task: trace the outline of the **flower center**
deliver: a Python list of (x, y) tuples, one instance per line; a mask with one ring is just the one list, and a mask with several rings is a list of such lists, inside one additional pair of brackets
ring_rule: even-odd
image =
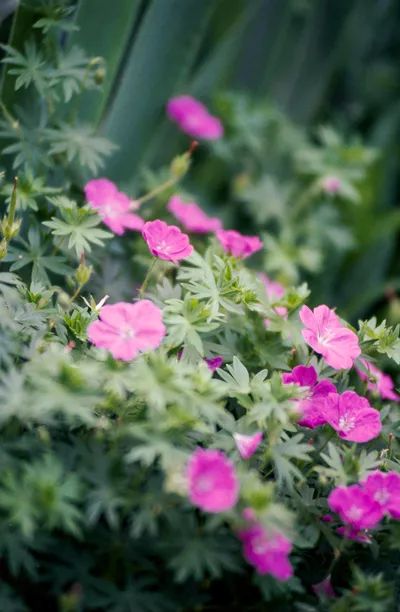
[(255, 553), (260, 555), (265, 553), (266, 551), (267, 553), (268, 546), (268, 542), (266, 542), (265, 538), (261, 537), (260, 537), (253, 539), (253, 550)]
[(340, 417), (338, 424), (340, 430), (346, 433), (354, 429), (356, 420), (354, 416), (346, 415)]
[(130, 326), (126, 326), (120, 329), (120, 337), (124, 340), (130, 340), (135, 336), (135, 332)]
[(157, 250), (162, 252), (167, 253), (170, 251), (170, 245), (164, 240), (157, 244)]
[(357, 521), (362, 515), (362, 511), (359, 507), (355, 506), (351, 506), (347, 513), (349, 519), (353, 521)]
[(200, 476), (197, 483), (197, 488), (200, 493), (206, 493), (213, 489), (213, 483), (212, 479), (208, 476)]
[(331, 330), (327, 330), (323, 333), (319, 334), (317, 334), (317, 339), (319, 343), (323, 346), (325, 346), (329, 345), (331, 341), (334, 336), (334, 334)]
[(379, 504), (383, 505), (388, 502), (390, 497), (390, 493), (385, 489), (381, 489), (374, 494), (374, 500), (376, 500)]

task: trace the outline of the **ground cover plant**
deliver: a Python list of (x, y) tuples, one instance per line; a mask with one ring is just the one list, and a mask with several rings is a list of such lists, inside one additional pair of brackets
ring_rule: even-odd
[[(355, 300), (350, 323), (335, 302), (335, 288), (325, 289), (351, 250), (360, 247), (358, 210), (369, 211), (368, 189), (379, 167), (379, 151), (345, 139), (331, 128), (321, 128), (317, 140), (269, 105), (257, 106), (240, 95), (224, 94), (210, 107), (182, 90), (163, 101), (163, 112), (172, 129), (182, 134), (182, 150), (164, 166), (145, 170), (132, 188), (109, 177), (105, 160), (115, 149), (114, 144), (65, 114), (84, 94), (101, 86), (104, 61), (57, 44), (70, 31), (73, 3), (43, 3), (34, 23), (42, 44), (27, 40), (24, 51), (6, 47), (2, 131), (4, 169), (0, 253), (0, 440), (0, 610), (99, 610), (145, 612), (215, 610), (396, 610), (399, 604), (400, 494), (398, 365), (400, 361), (400, 326), (374, 315), (358, 320), (353, 314), (366, 307)], [(396, 213), (380, 224), (381, 237), (394, 230)], [(264, 167), (264, 133), (273, 151)], [(27, 92), (12, 104), (7, 89)], [(218, 207), (209, 203), (219, 193)]]

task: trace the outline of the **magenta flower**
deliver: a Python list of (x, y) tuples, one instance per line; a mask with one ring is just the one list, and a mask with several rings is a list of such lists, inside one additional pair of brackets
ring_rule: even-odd
[(222, 451), (198, 448), (191, 456), (187, 465), (186, 473), (188, 484), (189, 494), (189, 498), (192, 504), (207, 512), (216, 513), (229, 510), (236, 504), (239, 494), (239, 483), (233, 463), (226, 456)]
[(293, 569), (288, 557), (292, 549), (292, 544), (283, 534), (275, 532), (269, 532), (260, 524), (255, 522), (248, 527), (239, 532), (238, 536), (243, 545), (243, 553), (246, 560), (256, 569), (259, 574), (270, 574), (278, 580), (283, 581), (288, 580), (293, 574)]
[(258, 431), (252, 435), (247, 435), (238, 433), (234, 433), (233, 436), (238, 450), (240, 454), (243, 459), (247, 460), (254, 454), (261, 443), (263, 436), (262, 432)]
[(347, 486), (339, 486), (332, 490), (328, 497), (328, 504), (331, 510), (339, 514), (341, 520), (352, 528), (352, 530), (358, 531), (375, 527), (383, 517), (384, 513), (380, 505), (368, 494), (364, 491), (359, 484)]
[(355, 442), (366, 442), (377, 437), (381, 433), (382, 426), (379, 412), (371, 407), (367, 399), (352, 391), (346, 391), (341, 394), (335, 393), (331, 393), (324, 397), (319, 406), (320, 413), (325, 420), (338, 434), (343, 439)]
[(394, 391), (394, 383), (391, 377), (383, 372), (373, 364), (365, 359), (359, 359), (367, 371), (367, 372), (357, 368), (357, 372), (361, 380), (367, 381), (367, 388), (372, 392), (379, 394), (382, 399), (386, 399), (394, 401), (400, 401), (400, 396)]
[(86, 184), (84, 189), (86, 198), (89, 203), (96, 211), (102, 219), (102, 220), (116, 235), (121, 235), (128, 229), (140, 231), (144, 224), (144, 220), (139, 216), (131, 212), (132, 202), (127, 195), (119, 191), (114, 183), (104, 178), (91, 180)]
[(142, 230), (142, 235), (147, 244), (151, 254), (164, 260), (171, 261), (175, 263), (190, 256), (193, 252), (193, 248), (187, 235), (181, 232), (179, 228), (173, 225), (169, 225), (160, 220), (150, 221), (145, 223)]
[(132, 360), (141, 352), (156, 348), (161, 344), (166, 332), (162, 319), (162, 311), (149, 300), (142, 300), (135, 303), (120, 302), (112, 305), (106, 305), (101, 308), (99, 318), (88, 326), (87, 334), (89, 339), (95, 346), (109, 350), (115, 359), (126, 361)]
[(326, 423), (326, 419), (321, 413), (320, 409), (321, 399), (332, 393), (336, 393), (336, 387), (331, 381), (324, 379), (318, 382), (317, 377), (317, 373), (313, 366), (308, 366), (298, 365), (289, 373), (282, 374), (282, 382), (285, 384), (296, 384), (302, 387), (308, 388), (307, 397), (303, 399), (295, 400), (301, 416), (298, 422), (301, 425), (313, 429)]
[(221, 229), (216, 232), (216, 236), (223, 248), (225, 252), (230, 254), (238, 258), (246, 258), (263, 248), (263, 242), (256, 236), (247, 236), (241, 234), (235, 230), (225, 230)]
[(365, 530), (358, 530), (353, 528), (349, 525), (345, 525), (337, 528), (336, 531), (337, 533), (347, 539), (355, 541), (359, 543), (366, 544), (371, 544), (372, 539)]
[(187, 231), (194, 233), (203, 233), (214, 232), (222, 228), (222, 223), (217, 217), (208, 217), (201, 208), (194, 202), (189, 202), (185, 203), (178, 195), (172, 197), (168, 203), (167, 208), (178, 220), (183, 225)]
[[(265, 273), (260, 273), (259, 276), (260, 280), (263, 282), (266, 292), (268, 298), (271, 302), (280, 300), (284, 296), (285, 292), (285, 287), (278, 282), (271, 280)], [(274, 309), (277, 315), (286, 318), (288, 311), (286, 307), (282, 306), (276, 306)], [(264, 322), (267, 328), (270, 323), (270, 319), (265, 319)]]
[(181, 130), (192, 137), (208, 140), (217, 140), (223, 136), (223, 127), (220, 120), (209, 113), (206, 107), (201, 102), (190, 96), (184, 95), (170, 99), (167, 105), (167, 114), (170, 119), (177, 123)]
[(396, 519), (400, 519), (400, 474), (393, 471), (386, 473), (375, 471), (370, 474), (363, 480), (361, 484), (364, 492), (368, 494), (376, 503), (378, 503), (384, 513), (389, 515)]
[(313, 350), (322, 355), (328, 365), (336, 369), (346, 369), (352, 367), (354, 359), (359, 356), (361, 352), (357, 335), (341, 323), (335, 312), (324, 305), (321, 305), (312, 310), (305, 305), (300, 309), (299, 316), (306, 329), (302, 329), (302, 334), (305, 341)]
[(212, 358), (206, 358), (205, 361), (209, 369), (213, 372), (219, 368), (223, 365), (224, 360), (222, 356), (216, 356)]

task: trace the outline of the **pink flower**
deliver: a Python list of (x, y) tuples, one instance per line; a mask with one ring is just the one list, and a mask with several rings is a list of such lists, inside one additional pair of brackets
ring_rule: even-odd
[(84, 189), (86, 198), (89, 203), (96, 211), (100, 216), (105, 224), (117, 235), (122, 235), (126, 229), (141, 230), (144, 224), (144, 220), (140, 217), (130, 211), (132, 207), (132, 202), (127, 195), (119, 191), (114, 183), (104, 178), (99, 179), (93, 179), (86, 184)]
[(312, 588), (315, 594), (325, 597), (330, 598), (336, 597), (336, 594), (332, 586), (331, 580), (331, 576), (329, 574), (325, 579), (318, 583), (312, 585)]
[[(271, 280), (265, 273), (260, 273), (259, 276), (265, 287), (267, 296), (270, 301), (278, 301), (284, 296), (285, 292), (285, 287), (278, 282)], [(288, 311), (286, 307), (282, 306), (276, 306), (274, 310), (280, 316), (286, 318)], [(270, 319), (265, 319), (264, 322), (267, 328), (270, 323)]]
[(341, 323), (335, 312), (324, 305), (321, 305), (312, 310), (305, 305), (300, 309), (299, 316), (306, 329), (302, 329), (302, 334), (305, 341), (313, 350), (322, 355), (328, 365), (336, 369), (346, 369), (352, 367), (354, 359), (359, 356), (361, 352), (357, 335)]
[(225, 230), (221, 229), (216, 232), (216, 236), (226, 253), (229, 253), (238, 258), (246, 258), (263, 248), (263, 242), (256, 236), (247, 236), (241, 234), (235, 230)]
[(331, 195), (335, 195), (336, 194), (340, 191), (342, 184), (339, 178), (338, 178), (334, 176), (328, 176), (323, 179), (322, 183), (322, 187), (325, 192)]
[(142, 235), (147, 244), (150, 251), (153, 255), (161, 259), (174, 262), (175, 263), (190, 256), (193, 252), (193, 248), (189, 241), (189, 237), (185, 234), (177, 227), (173, 225), (169, 225), (160, 220), (150, 221), (145, 223), (142, 230)]
[(340, 486), (332, 490), (328, 497), (328, 504), (331, 510), (338, 514), (343, 522), (350, 526), (353, 530), (358, 531), (375, 527), (383, 517), (383, 511), (381, 507), (371, 496), (364, 492), (361, 486), (357, 484), (348, 486)]
[(361, 380), (367, 381), (367, 389), (380, 395), (384, 399), (395, 401), (400, 401), (400, 397), (394, 390), (394, 383), (391, 377), (383, 372), (373, 364), (365, 359), (359, 359), (367, 371), (367, 373), (357, 367), (358, 374)]
[(213, 372), (219, 368), (223, 365), (224, 359), (220, 356), (216, 356), (212, 358), (206, 358), (205, 361), (209, 369)]
[(376, 437), (380, 434), (382, 426), (379, 412), (371, 407), (367, 399), (352, 391), (346, 391), (342, 394), (334, 393), (329, 394), (321, 400), (319, 407), (320, 412), (325, 421), (331, 425), (342, 439), (355, 442), (366, 442)]
[(376, 503), (378, 503), (384, 513), (391, 515), (394, 519), (400, 519), (400, 474), (394, 471), (386, 473), (375, 471), (370, 474), (363, 480), (361, 484), (364, 492), (368, 494)]
[(201, 208), (194, 202), (189, 202), (185, 203), (179, 196), (173, 196), (168, 203), (167, 208), (178, 220), (183, 225), (187, 231), (194, 233), (203, 233), (214, 232), (222, 228), (222, 222), (217, 218), (207, 216)]
[(324, 379), (319, 382), (317, 380), (317, 373), (313, 366), (308, 366), (298, 365), (289, 373), (282, 374), (282, 382), (285, 384), (296, 384), (302, 387), (308, 388), (308, 393), (306, 399), (295, 400), (300, 413), (302, 415), (298, 423), (303, 426), (313, 429), (326, 423), (326, 418), (320, 413), (320, 400), (325, 397), (330, 393), (336, 393), (336, 387), (331, 381)]
[(201, 102), (190, 96), (184, 95), (170, 99), (167, 105), (167, 114), (169, 118), (177, 123), (182, 131), (193, 137), (209, 140), (215, 140), (223, 137), (223, 127), (220, 120), (209, 113), (206, 107)]
[(366, 531), (361, 530), (357, 530), (348, 525), (337, 527), (336, 531), (337, 533), (347, 539), (355, 541), (359, 543), (366, 544), (371, 544), (372, 538), (368, 535)]
[(198, 448), (191, 456), (188, 463), (186, 473), (188, 482), (189, 496), (191, 503), (207, 512), (216, 513), (229, 510), (236, 504), (239, 494), (239, 483), (233, 463), (226, 456), (222, 451)]
[(160, 344), (166, 333), (165, 327), (162, 321), (162, 311), (149, 300), (142, 300), (135, 303), (120, 302), (112, 305), (106, 305), (101, 308), (99, 319), (90, 324), (87, 331), (89, 340), (97, 347), (108, 349), (115, 359), (129, 361), (135, 358), (139, 352), (157, 348)]
[(254, 454), (261, 443), (263, 436), (262, 432), (257, 432), (252, 435), (247, 435), (238, 433), (234, 433), (233, 436), (238, 450), (242, 458), (246, 460), (250, 458)]
[(276, 532), (268, 532), (260, 523), (254, 523), (239, 532), (238, 536), (243, 545), (243, 554), (248, 563), (255, 567), (259, 574), (270, 574), (278, 580), (283, 581), (288, 580), (293, 574), (293, 569), (288, 557), (292, 549), (292, 544), (283, 534)]

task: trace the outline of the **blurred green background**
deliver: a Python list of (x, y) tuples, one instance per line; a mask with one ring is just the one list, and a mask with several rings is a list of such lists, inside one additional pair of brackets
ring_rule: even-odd
[[(226, 136), (221, 142), (201, 147), (183, 189), (206, 209), (221, 215), (226, 226), (264, 235), (266, 246), (262, 267), (286, 283), (309, 281), (313, 291), (313, 300), (340, 307), (343, 314), (354, 321), (376, 309), (393, 321), (400, 320), (400, 306), (396, 294), (400, 286), (397, 237), (400, 224), (399, 195), (400, 69), (400, 3), (396, 0), (110, 0), (33, 0), (21, 2), (16, 12), (3, 20), (0, 32), (1, 40), (22, 51), (31, 39), (39, 51), (45, 44), (42, 31), (33, 26), (39, 18), (66, 14), (70, 24), (56, 37), (57, 48), (66, 54), (79, 46), (94, 63), (97, 88), (65, 101), (54, 102), (44, 114), (41, 96), (34, 100), (28, 89), (15, 91), (15, 78), (4, 68), (1, 89), (3, 120), (7, 122), (7, 113), (29, 123), (36, 103), (38, 121), (54, 127), (72, 126), (68, 173), (55, 155), (53, 164), (44, 164), (48, 151), (35, 130), (28, 127), (15, 149), (11, 130), (2, 129), (3, 153), (2, 164), (9, 175), (13, 171), (7, 154), (22, 150), (31, 154), (30, 165), (20, 160), (21, 171), (45, 172), (48, 185), (64, 185), (80, 193), (83, 182), (94, 175), (104, 175), (114, 180), (132, 196), (160, 182), (172, 157), (187, 148), (189, 140), (165, 117), (165, 104), (171, 96), (187, 92), (205, 101), (224, 121)], [(79, 148), (86, 145), (83, 135), (88, 129), (118, 145), (101, 169), (82, 162)], [(304, 205), (307, 195), (324, 176), (338, 175), (347, 189), (343, 197), (332, 198), (318, 192)], [(96, 141), (101, 154), (110, 152), (102, 141)], [(66, 64), (66, 74), (73, 78), (74, 63)]]

